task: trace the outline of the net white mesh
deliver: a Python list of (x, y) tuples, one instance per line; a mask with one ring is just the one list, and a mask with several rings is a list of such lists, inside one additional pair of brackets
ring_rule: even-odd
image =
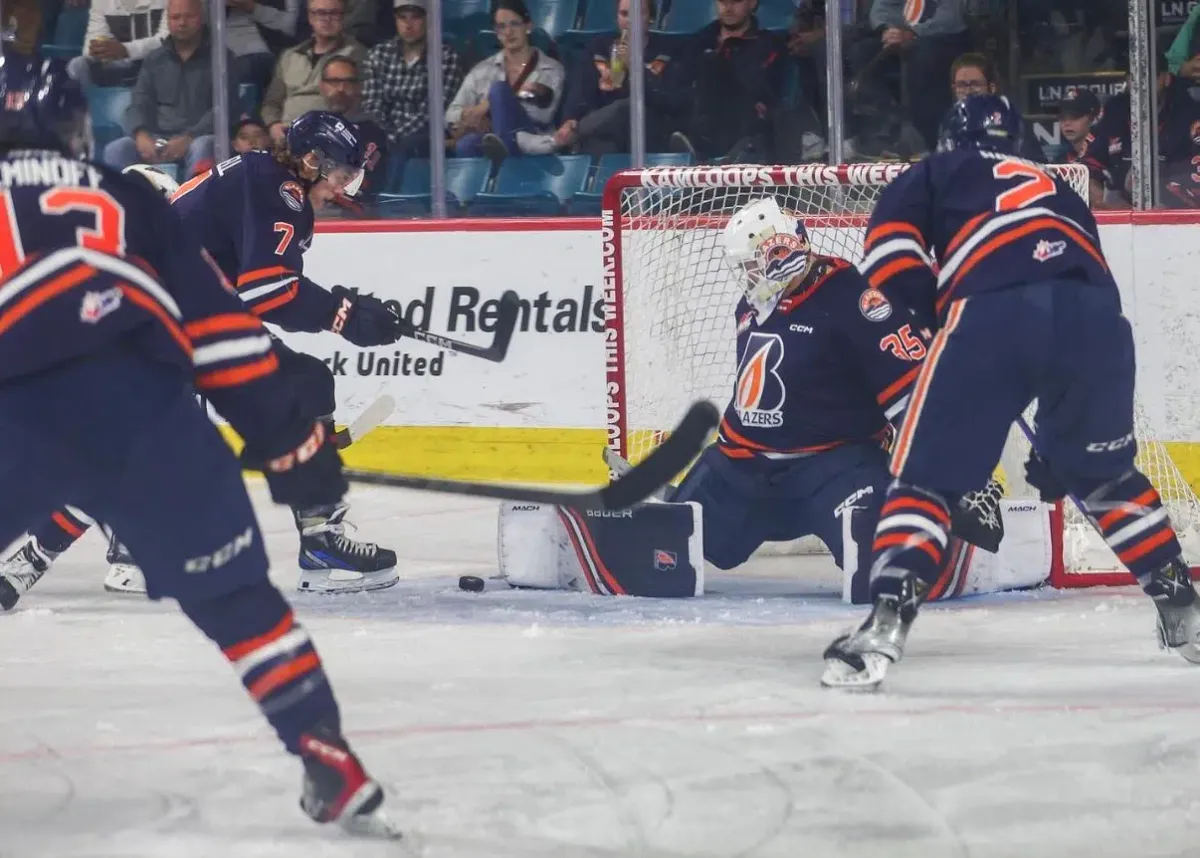
[[(623, 455), (635, 463), (649, 452), (696, 398), (706, 398), (723, 407), (732, 395), (736, 363), (733, 310), (741, 294), (735, 275), (723, 260), (718, 240), (726, 221), (738, 208), (755, 198), (773, 194), (782, 207), (804, 217), (815, 252), (859, 261), (867, 219), (881, 188), (908, 167), (901, 164), (863, 164), (840, 167), (805, 165), (782, 167), (661, 168), (620, 173), (609, 182), (604, 205), (606, 285), (615, 299), (608, 321), (608, 430)], [(1190, 552), (1200, 520), (1200, 504), (1138, 406), (1136, 410), (1140, 467), (1158, 488)], [(1067, 585), (1110, 583), (1120, 564), (1069, 501), (1064, 511), (1062, 577), (1054, 582)], [(1015, 426), (1000, 466), (1010, 497), (1033, 496), (1022, 477), (1028, 444)], [(1089, 173), (1080, 164), (1049, 167), (1086, 200)], [(811, 553), (825, 550), (816, 540), (806, 539), (769, 549), (768, 553)]]

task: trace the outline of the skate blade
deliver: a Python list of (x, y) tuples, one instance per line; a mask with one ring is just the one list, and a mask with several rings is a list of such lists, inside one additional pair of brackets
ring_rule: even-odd
[(1159, 615), (1156, 626), (1156, 635), (1159, 649), (1176, 653), (1186, 661), (1192, 664), (1200, 665), (1200, 644), (1190, 641), (1177, 645), (1170, 642), (1161, 616)]
[[(396, 824), (392, 822), (379, 806), (383, 799), (383, 793), (378, 784), (373, 781), (366, 781), (348, 802), (341, 816), (336, 820), (336, 824), (350, 835), (383, 839), (398, 839), (404, 836)], [(373, 809), (363, 812), (362, 808), (374, 804)]]
[[(302, 593), (322, 595), (347, 595), (356, 593), (371, 592), (389, 588), (397, 584), (399, 580), (398, 572), (392, 576), (386, 577), (368, 578), (343, 585), (331, 584), (319, 579), (307, 582), (308, 586), (304, 586), (305, 582), (304, 577), (306, 570), (302, 570), (296, 588), (296, 593)], [(377, 576), (391, 570), (380, 570), (380, 572), (368, 574)]]
[(825, 659), (825, 668), (820, 681), (823, 687), (847, 691), (870, 692), (876, 691), (881, 685), (892, 662), (888, 657), (877, 653), (868, 653), (860, 655), (864, 665), (861, 670), (836, 657), (830, 657)]

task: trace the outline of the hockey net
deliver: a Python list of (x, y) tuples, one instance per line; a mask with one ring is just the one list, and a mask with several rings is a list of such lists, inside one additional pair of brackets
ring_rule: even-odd
[[(606, 406), (609, 447), (634, 463), (646, 455), (696, 398), (707, 398), (723, 408), (732, 394), (736, 360), (733, 309), (742, 292), (723, 259), (718, 236), (730, 216), (749, 200), (772, 194), (784, 208), (804, 217), (815, 252), (859, 261), (867, 219), (882, 188), (908, 167), (904, 164), (857, 164), (837, 167), (809, 164), (782, 167), (746, 166), (647, 169), (622, 172), (612, 177), (605, 188), (602, 216), (606, 314)], [(1069, 500), (1052, 513), (1054, 552), (1050, 584), (1061, 587), (1132, 583), (1132, 578)], [(1159, 490), (1190, 556), (1197, 543), (1200, 503), (1137, 404), (1138, 464)], [(1010, 498), (1036, 497), (1022, 476), (1029, 445), (1015, 425), (1000, 463), (1001, 479)], [(1087, 199), (1088, 172), (1080, 164), (1048, 167)], [(819, 541), (809, 538), (766, 548), (765, 553), (824, 553)]]

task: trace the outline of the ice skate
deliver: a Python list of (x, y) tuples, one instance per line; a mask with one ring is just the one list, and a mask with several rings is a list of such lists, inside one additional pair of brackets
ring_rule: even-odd
[(312, 515), (296, 513), (297, 523), (301, 533), (299, 560), (300, 572), (297, 588), (300, 592), (351, 593), (381, 589), (394, 585), (398, 580), (395, 552), (370, 543), (353, 540), (345, 535), (347, 505), (341, 504), (331, 510), (313, 511)]
[(317, 823), (334, 823), (351, 833), (375, 837), (400, 838), (401, 832), (380, 810), (384, 797), (382, 787), (369, 777), (343, 737), (335, 730), (323, 726), (301, 736), (300, 745), (305, 771), (300, 806)]
[(871, 613), (857, 630), (834, 640), (824, 652), (825, 668), (821, 680), (823, 687), (868, 691), (874, 691), (881, 685), (890, 666), (902, 659), (907, 636), (928, 587), (913, 575), (903, 579), (899, 595), (885, 594), (876, 598)]
[(110, 565), (104, 583), (104, 589), (108, 592), (138, 594), (146, 594), (146, 586), (143, 572), (126, 549), (115, 536), (110, 534), (110, 540), (106, 558)]
[(1200, 602), (1191, 580), (1188, 565), (1180, 558), (1176, 558), (1166, 566), (1150, 575), (1148, 581), (1141, 582), (1145, 592), (1153, 598), (1158, 612), (1157, 625), (1157, 637), (1161, 648), (1174, 651), (1190, 663), (1200, 664)]
[(22, 595), (34, 586), (48, 570), (51, 564), (58, 554), (41, 546), (36, 537), (31, 535), (27, 537), (24, 544), (0, 566), (0, 610), (8, 611), (14, 607)]

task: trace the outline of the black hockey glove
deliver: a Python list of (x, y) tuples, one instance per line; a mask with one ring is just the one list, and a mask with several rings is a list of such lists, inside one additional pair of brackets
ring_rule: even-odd
[(348, 491), (348, 484), (342, 473), (342, 463), (326, 423), (318, 420), (315, 424), (308, 424), (299, 441), (296, 436), (302, 433), (288, 433), (290, 439), (268, 451), (251, 449), (248, 444), (240, 456), (244, 469), (263, 472), (273, 500), (277, 503), (294, 507), (304, 507), (337, 504)]
[(1003, 488), (995, 479), (991, 479), (984, 488), (964, 495), (951, 511), (951, 533), (961, 539), (991, 553), (997, 552), (1004, 535), (1003, 524), (999, 502), (1003, 494)]
[(360, 294), (355, 290), (335, 285), (331, 291), (338, 303), (336, 311), (330, 325), (330, 329), (355, 345), (365, 347), (392, 344), (401, 337), (401, 321), (397, 314), (386, 306), (381, 300), (370, 294)]
[(1025, 466), (1026, 480), (1030, 486), (1038, 490), (1040, 499), (1044, 502), (1055, 503), (1062, 500), (1066, 495), (1066, 490), (1051, 473), (1045, 461), (1038, 456), (1035, 452), (1031, 451)]

